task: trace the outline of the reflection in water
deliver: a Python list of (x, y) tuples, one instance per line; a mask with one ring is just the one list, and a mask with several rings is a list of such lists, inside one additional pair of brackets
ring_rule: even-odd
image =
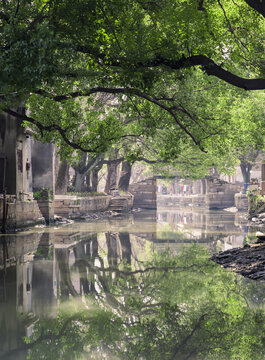
[[(248, 236), (252, 236), (252, 232), (247, 228), (243, 215), (239, 213), (234, 214), (226, 211), (210, 211), (199, 209), (195, 210), (191, 208), (177, 209), (171, 209), (161, 208), (158, 212), (158, 226), (160, 230), (158, 232), (158, 237), (160, 240), (164, 239), (164, 241), (173, 242), (178, 238), (178, 241), (183, 243), (193, 241), (200, 242), (206, 244), (214, 250), (212, 251), (226, 250), (230, 248), (242, 246), (245, 242)], [(167, 231), (169, 233), (170, 239), (167, 235)]]
[[(5, 260), (2, 252), (0, 311), (0, 359), (52, 359), (217, 359), (265, 359), (264, 305), (265, 293), (264, 284), (245, 280), (209, 261), (209, 254), (205, 245), (191, 243), (200, 232), (205, 234), (205, 243), (209, 249), (220, 240), (223, 244), (230, 231), (244, 239), (245, 231), (223, 214), (223, 218), (218, 214), (218, 225), (214, 224), (215, 215), (207, 214), (184, 215), (177, 212), (173, 214), (164, 211), (158, 214), (158, 222), (144, 225), (143, 216), (138, 221), (134, 218), (132, 223), (121, 220), (121, 227), (113, 220), (109, 227), (101, 223), (101, 231), (77, 231), (74, 227), (36, 234), (23, 233), (15, 237), (16, 247), (12, 241), (12, 236), (2, 238), (2, 249), (8, 248), (8, 259), (16, 254), (16, 266)], [(207, 229), (211, 237), (207, 241)], [(221, 230), (218, 238), (217, 225)], [(183, 248), (180, 244), (191, 244)], [(25, 344), (23, 336), (27, 339)]]

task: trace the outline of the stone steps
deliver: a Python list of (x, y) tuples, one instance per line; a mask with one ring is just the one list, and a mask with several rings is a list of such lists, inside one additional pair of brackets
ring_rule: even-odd
[(132, 206), (133, 199), (132, 197), (124, 196), (125, 197), (120, 196), (118, 197), (113, 197), (111, 198), (108, 210), (117, 212), (121, 212), (129, 210)]

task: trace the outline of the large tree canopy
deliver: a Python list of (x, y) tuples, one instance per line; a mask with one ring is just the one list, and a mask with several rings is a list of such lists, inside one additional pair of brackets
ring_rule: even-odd
[[(263, 134), (258, 131), (261, 118), (243, 122), (242, 117), (235, 123), (231, 114), (238, 114), (241, 100), (246, 104), (259, 99), (259, 110), (264, 104), (263, 94), (254, 91), (254, 97), (243, 91), (265, 89), (264, 62), (264, 1), (197, 0), (167, 0), (158, 1), (132, 0), (85, 0), (77, 1), (38, 1), (3, 1), (0, 9), (0, 79), (1, 107), (5, 112), (27, 121), (37, 129), (46, 141), (56, 141), (58, 145), (64, 144), (78, 150), (99, 154), (109, 149), (113, 144), (121, 146), (128, 140), (151, 139), (158, 134), (164, 140), (161, 150), (162, 158), (170, 160), (180, 153), (183, 147), (196, 147), (210, 155), (213, 148), (217, 149), (215, 156), (221, 156), (231, 149), (231, 144), (238, 141), (240, 135), (250, 131), (251, 142), (257, 139), (255, 146), (263, 146)], [(30, 116), (16, 114), (10, 107), (29, 98)], [(64, 148), (64, 155), (72, 152)]]

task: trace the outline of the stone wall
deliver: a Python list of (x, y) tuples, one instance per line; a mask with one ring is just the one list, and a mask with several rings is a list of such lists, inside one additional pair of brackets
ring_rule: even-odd
[(56, 195), (54, 202), (54, 214), (65, 217), (77, 217), (80, 215), (85, 215), (86, 213), (100, 211), (105, 211), (108, 209), (111, 197), (112, 196), (104, 196), (84, 197), (80, 197), (60, 195)]
[[(205, 207), (211, 209), (223, 209), (235, 206), (235, 195), (240, 191), (241, 187), (240, 185), (223, 182), (219, 183), (217, 182), (207, 181), (207, 191), (206, 195), (189, 195), (184, 196), (164, 195), (158, 195), (158, 202), (159, 206), (177, 206), (183, 207), (191, 205), (195, 207)], [(240, 202), (240, 206), (244, 206)]]
[(182, 192), (178, 192), (178, 195), (158, 195), (158, 202), (160, 206), (184, 206), (205, 207), (211, 209), (222, 209), (235, 206), (234, 198), (235, 194), (240, 192), (242, 189), (242, 184), (238, 183), (229, 183), (216, 177), (207, 177), (207, 178), (199, 180), (193, 182), (193, 193), (191, 194), (188, 193), (184, 194)]
[[(42, 200), (20, 201), (14, 199), (8, 203), (8, 208), (6, 225), (6, 229), (10, 230), (37, 224), (49, 223), (53, 221), (54, 214), (65, 217), (74, 217), (83, 216), (89, 212), (106, 211), (109, 207), (111, 196), (83, 197), (78, 198), (69, 196), (65, 199), (64, 195), (60, 196), (58, 195), (54, 201), (49, 200), (40, 201)], [(3, 212), (3, 199), (0, 199), (0, 227), (2, 226)]]
[(235, 206), (234, 199), (235, 194), (240, 192), (241, 188), (241, 184), (236, 184), (228, 183), (219, 179), (211, 178), (207, 179), (206, 190), (206, 207), (210, 209), (222, 209), (231, 207)]
[[(21, 232), (18, 237), (17, 234), (8, 234), (8, 238), (5, 239), (8, 241), (8, 259), (7, 259), (9, 264), (13, 264), (17, 261), (23, 262), (24, 258), (28, 255), (27, 254), (35, 252), (38, 248), (39, 242), (43, 234), (42, 234), (38, 232), (31, 233), (29, 237), (26, 232)], [(3, 265), (3, 253), (1, 250), (0, 255), (0, 270)]]
[(164, 195), (158, 195), (157, 198), (157, 202), (158, 206), (180, 207), (190, 206), (192, 203), (192, 206), (197, 207), (201, 207), (206, 206), (206, 196), (204, 195), (194, 195), (184, 196)]
[(235, 195), (235, 207), (239, 210), (244, 211), (248, 211), (248, 196), (246, 194), (238, 193), (236, 194)]
[(157, 208), (156, 184), (156, 179), (146, 179), (138, 183), (132, 184), (129, 187), (129, 191), (134, 197), (134, 201), (133, 206), (134, 208), (155, 209)]
[(206, 195), (194, 195), (196, 196), (192, 196), (192, 205), (196, 207), (205, 207), (206, 205)]
[[(43, 217), (40, 211), (38, 204), (36, 200), (30, 201), (15, 201), (11, 203), (8, 203), (7, 214), (7, 218), (6, 227), (8, 230), (13, 229), (45, 222)], [(2, 226), (3, 206), (3, 201), (4, 200), (0, 199), (0, 226)]]

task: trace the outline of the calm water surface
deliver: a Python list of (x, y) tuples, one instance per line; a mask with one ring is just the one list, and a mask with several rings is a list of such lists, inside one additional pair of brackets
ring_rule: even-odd
[(0, 237), (0, 359), (137, 359), (141, 360), (228, 359), (265, 359), (265, 284), (245, 279), (209, 261), (210, 253), (240, 246), (251, 239), (256, 229), (249, 229), (242, 221), (240, 215), (222, 211), (212, 211), (185, 209), (159, 208), (157, 212), (140, 212), (120, 218), (113, 218), (90, 223), (83, 222), (57, 227), (44, 228), (38, 227), (15, 234), (8, 234)]

